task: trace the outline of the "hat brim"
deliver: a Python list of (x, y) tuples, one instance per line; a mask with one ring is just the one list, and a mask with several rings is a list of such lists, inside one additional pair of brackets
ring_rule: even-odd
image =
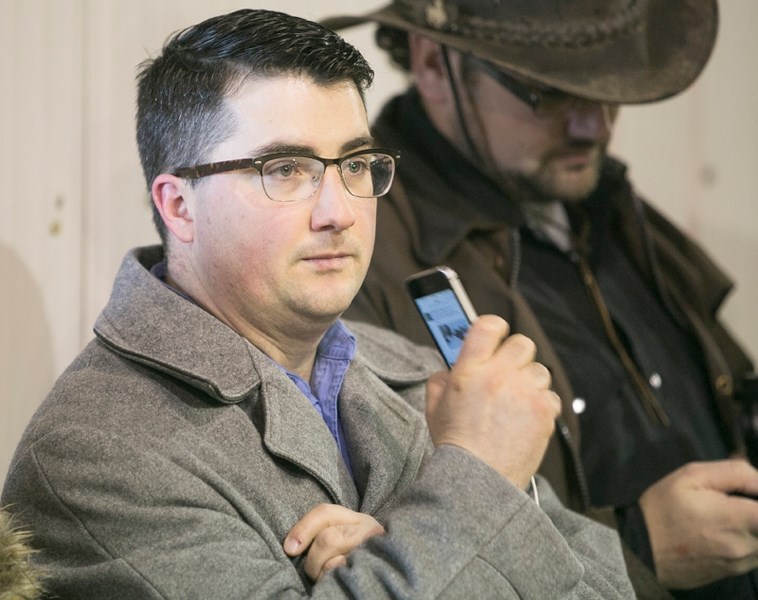
[(338, 16), (323, 20), (322, 25), (337, 30), (371, 22), (422, 35), (448, 47), (467, 53), (540, 83), (580, 97), (602, 102), (627, 104), (653, 102), (679, 94), (695, 81), (709, 59), (715, 42), (718, 25), (718, 10), (716, 0), (650, 0), (646, 29), (629, 35), (622, 35), (601, 43), (581, 46), (535, 47), (505, 42), (496, 43), (461, 36), (449, 31), (441, 31), (409, 21), (401, 15), (390, 5), (361, 16)]

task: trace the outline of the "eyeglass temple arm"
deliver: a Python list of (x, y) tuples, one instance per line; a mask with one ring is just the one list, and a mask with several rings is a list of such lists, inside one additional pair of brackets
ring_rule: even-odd
[(538, 107), (541, 101), (541, 96), (537, 93), (487, 62), (472, 56), (469, 59), (491, 76), (501, 85), (534, 110)]

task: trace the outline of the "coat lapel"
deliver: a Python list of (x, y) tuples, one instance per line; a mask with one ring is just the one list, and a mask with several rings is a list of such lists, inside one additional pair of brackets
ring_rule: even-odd
[(302, 393), (281, 371), (273, 365), (261, 365), (261, 380), (267, 382), (262, 385), (261, 392), (265, 418), (264, 431), (264, 444), (271, 453), (294, 464), (318, 480), (324, 487), (334, 502), (356, 511), (359, 503), (358, 495), (350, 474), (324, 421)]
[(410, 484), (416, 477), (427, 447), (428, 435), (423, 417), (394, 392), (365, 365), (355, 360), (346, 374), (340, 398), (340, 410), (353, 468), (355, 485), (361, 498), (360, 511), (377, 516), (388, 507), (389, 500), (402, 488)]

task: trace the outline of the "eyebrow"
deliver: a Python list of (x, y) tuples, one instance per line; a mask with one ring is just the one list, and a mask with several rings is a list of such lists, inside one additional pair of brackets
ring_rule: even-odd
[[(283, 142), (275, 141), (271, 143), (257, 148), (249, 154), (252, 157), (262, 156), (270, 154), (283, 153), (305, 156), (317, 156), (312, 146), (294, 144), (290, 144)], [(363, 147), (370, 147), (375, 144), (373, 138), (369, 136), (363, 137), (363, 136), (352, 139), (341, 146), (338, 155), (338, 157)]]

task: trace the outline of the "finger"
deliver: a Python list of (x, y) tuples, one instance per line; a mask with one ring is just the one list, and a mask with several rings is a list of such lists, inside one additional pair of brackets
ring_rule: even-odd
[(509, 329), (507, 322), (500, 317), (493, 315), (482, 315), (473, 323), (467, 333), (456, 364), (468, 362), (481, 362), (489, 359), (500, 346), (504, 338), (508, 335)]
[(498, 357), (515, 366), (525, 366), (535, 360), (537, 350), (536, 345), (531, 339), (521, 334), (513, 334), (504, 341), (497, 352)]
[(744, 524), (745, 530), (750, 533), (749, 538), (743, 536), (743, 543), (749, 543), (752, 547), (751, 553), (758, 559), (758, 501), (754, 498), (738, 495), (728, 496), (728, 511), (730, 522), (735, 523), (735, 522)]
[(724, 460), (707, 462), (697, 464), (697, 469), (690, 471), (696, 473), (709, 488), (729, 493), (736, 493), (748, 496), (758, 496), (758, 471), (744, 459), (728, 459)]
[(296, 556), (307, 550), (320, 531), (337, 524), (355, 521), (355, 513), (339, 505), (323, 503), (313, 508), (295, 524), (285, 538), (283, 545), (285, 552), (291, 556)]
[(331, 558), (325, 562), (316, 580), (319, 580), (326, 574), (330, 571), (340, 566), (343, 566), (347, 564), (347, 557), (344, 555), (338, 555)]
[(341, 555), (346, 555), (370, 537), (384, 533), (384, 528), (372, 518), (368, 517), (358, 523), (338, 525), (326, 528), (320, 531), (309, 548), (304, 565), (305, 572), (313, 579), (318, 578), (326, 565), (335, 558)]
[(758, 498), (758, 470), (754, 467), (745, 459), (736, 459), (729, 461), (739, 481), (738, 486), (733, 491), (753, 499)]
[(552, 377), (549, 369), (540, 363), (534, 362), (527, 364), (523, 369), (527, 371), (532, 380), (533, 385), (539, 389), (548, 389), (552, 382)]

